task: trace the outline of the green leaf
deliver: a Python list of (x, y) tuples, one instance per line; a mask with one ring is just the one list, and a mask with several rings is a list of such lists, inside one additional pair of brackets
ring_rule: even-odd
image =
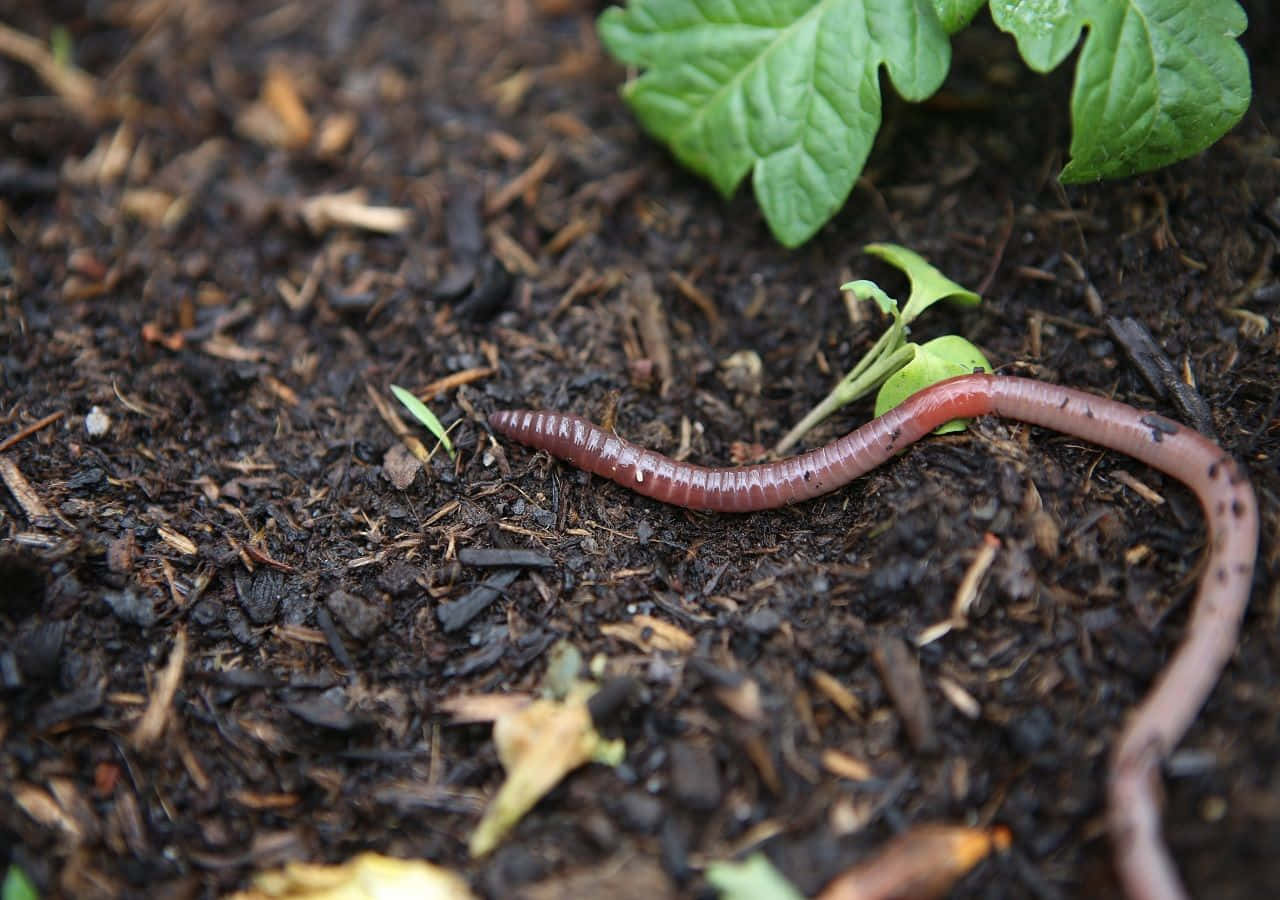
[(0, 900), (39, 900), (39, 895), (34, 885), (22, 869), (15, 864), (10, 864), (0, 889)]
[(881, 119), (879, 69), (883, 64), (898, 92), (908, 100), (921, 100), (938, 89), (950, 65), (950, 45), (930, 0), (781, 0), (765, 3), (742, 0), (633, 0), (626, 9), (608, 8), (598, 20), (601, 39), (617, 59), (648, 71), (624, 87), (623, 94), (644, 127), (667, 145), (683, 164), (712, 181), (722, 193), (729, 196), (752, 168), (755, 193), (774, 236), (787, 247), (802, 244), (843, 205), (862, 169)]
[(902, 321), (907, 325), (935, 303), (945, 299), (967, 306), (975, 306), (981, 302), (980, 296), (948, 278), (918, 254), (904, 247), (888, 243), (875, 243), (864, 246), (864, 251), (889, 263), (905, 273), (911, 284), (910, 295), (902, 310)]
[(957, 32), (968, 25), (978, 10), (984, 4), (985, 0), (932, 0), (935, 10), (944, 29), (949, 35)]
[(764, 854), (757, 852), (741, 863), (717, 862), (708, 865), (706, 875), (708, 882), (719, 891), (722, 900), (802, 900), (803, 896), (794, 886), (775, 869)]
[[(988, 361), (976, 346), (958, 335), (945, 335), (921, 345), (911, 345), (916, 351), (913, 359), (886, 380), (877, 395), (874, 413), (877, 417), (892, 409), (917, 392), (949, 378), (978, 371), (993, 371)], [(952, 420), (934, 431), (939, 434), (961, 431), (965, 426), (964, 420)]]
[(397, 385), (391, 385), (390, 390), (399, 401), (441, 444), (452, 460), (455, 456), (455, 452), (447, 431), (439, 420), (431, 410), (409, 391)]
[(898, 303), (874, 282), (867, 280), (856, 280), (841, 285), (840, 290), (852, 292), (858, 300), (864, 301), (873, 300), (884, 314), (893, 316), (896, 320), (899, 316)]
[(990, 0), (991, 13), (998, 27), (1014, 36), (1025, 62), (1037, 71), (1046, 72), (1059, 64), (1076, 45), (1085, 25), (1090, 29), (1078, 61), (1072, 100), (1073, 132), (1070, 161), (1059, 177), (1066, 183), (1123, 176), (1164, 166), (1205, 149), (1239, 121), (1249, 104), (1251, 89), (1248, 62), (1236, 39), (1248, 25), (1246, 15), (1236, 0)]

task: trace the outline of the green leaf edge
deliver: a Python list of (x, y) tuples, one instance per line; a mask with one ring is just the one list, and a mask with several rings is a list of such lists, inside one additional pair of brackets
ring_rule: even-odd
[(965, 306), (975, 306), (981, 303), (980, 295), (962, 286), (946, 276), (916, 252), (893, 243), (873, 243), (863, 246), (863, 252), (877, 257), (904, 272), (911, 286), (909, 298), (902, 308), (902, 317), (904, 324), (908, 324), (937, 302), (947, 300)]
[[(991, 372), (992, 368), (986, 357), (978, 347), (959, 335), (950, 334), (938, 337), (921, 345), (909, 344), (915, 351), (912, 360), (884, 381), (877, 394), (874, 411), (877, 417), (897, 406), (916, 393), (949, 378), (981, 371)], [(966, 420), (957, 419), (947, 422), (935, 429), (934, 434), (952, 433), (965, 430)]]
[(22, 868), (15, 864), (10, 864), (6, 872), (3, 883), (0, 887), (0, 900), (39, 900), (39, 894), (35, 886)]
[(803, 900), (803, 896), (771, 863), (763, 853), (756, 852), (741, 863), (723, 861), (710, 863), (706, 870), (707, 881), (718, 891), (722, 900)]

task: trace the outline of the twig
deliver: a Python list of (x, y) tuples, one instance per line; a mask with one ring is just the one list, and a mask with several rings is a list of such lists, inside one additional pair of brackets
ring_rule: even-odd
[(63, 417), (66, 412), (61, 410), (50, 414), (23, 428), (21, 430), (0, 442), (0, 453), (4, 452), (23, 440)]

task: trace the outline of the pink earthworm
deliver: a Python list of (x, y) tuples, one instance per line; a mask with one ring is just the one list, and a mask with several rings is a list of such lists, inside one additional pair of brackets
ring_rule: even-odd
[(1198, 497), (1207, 519), (1209, 551), (1185, 637), (1141, 704), (1130, 715), (1111, 755), (1108, 787), (1108, 824), (1121, 881), (1132, 900), (1173, 900), (1187, 896), (1161, 836), (1158, 785), (1161, 764), (1190, 727), (1233, 652), (1252, 584), (1259, 529), (1256, 500), (1244, 470), (1216, 444), (1195, 431), (1163, 417), (1087, 393), (1029, 379), (976, 374), (948, 379), (913, 395), (901, 405), (826, 446), (779, 462), (718, 470), (675, 461), (605, 431), (578, 416), (551, 412), (501, 411), (490, 415), (491, 427), (507, 437), (549, 453), (646, 496), (678, 506), (723, 512), (743, 512), (781, 507), (833, 491), (879, 465), (949, 420), (992, 414), (1069, 434), (1136, 458), (1184, 483)]

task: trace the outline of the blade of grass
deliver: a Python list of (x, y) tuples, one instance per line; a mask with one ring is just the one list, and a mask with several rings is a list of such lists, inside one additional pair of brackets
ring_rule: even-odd
[(446, 429), (434, 413), (411, 392), (397, 385), (390, 385), (391, 391), (396, 398), (442, 445), (451, 459), (455, 458), (455, 451)]

